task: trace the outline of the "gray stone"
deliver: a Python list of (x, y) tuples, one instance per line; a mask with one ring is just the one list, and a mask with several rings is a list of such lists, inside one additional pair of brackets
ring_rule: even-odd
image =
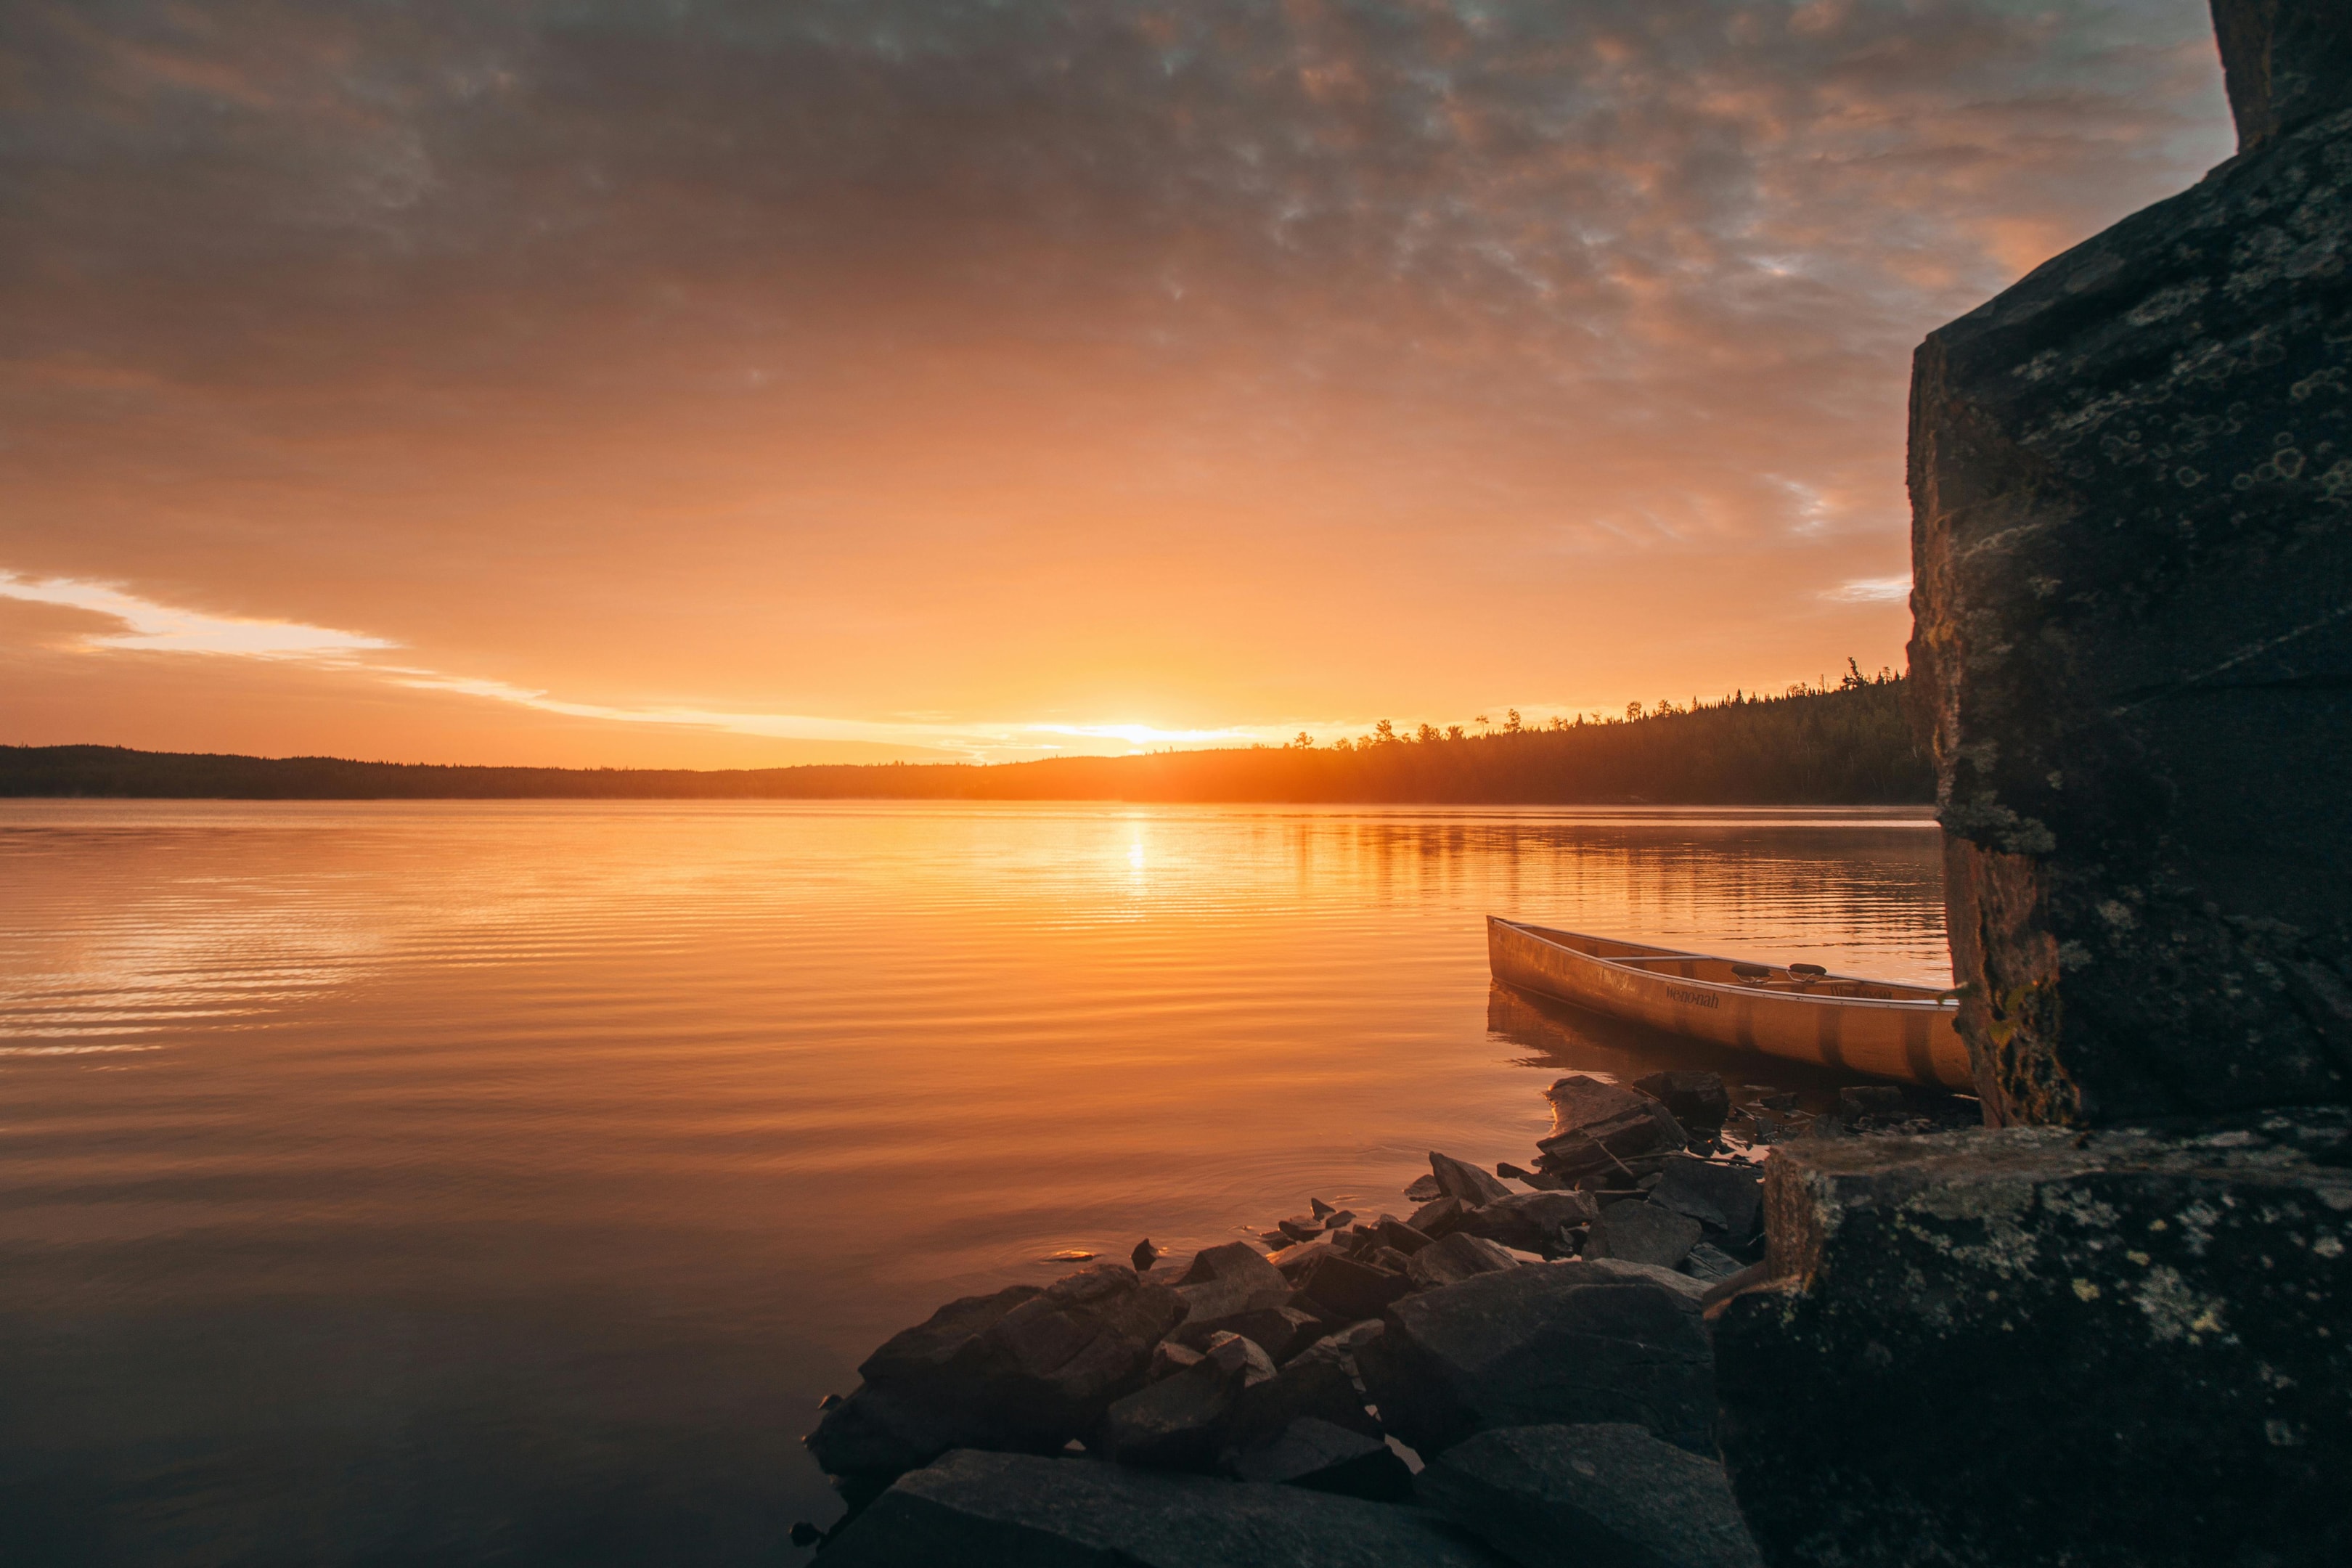
[(1195, 1364), (1111, 1403), (1090, 1446), (1118, 1463), (1171, 1468), (1208, 1468), (1223, 1447), (1237, 1422), (1245, 1389), (1252, 1384), (1272, 1382), (1276, 1371), (1261, 1348), (1238, 1336), (1223, 1335)]
[(1291, 1487), (1135, 1470), (1082, 1458), (1055, 1458), (960, 1451), (901, 1479), (826, 1544), (825, 1568), (1262, 1568), (1277, 1563), (1312, 1568), (1496, 1568), (1501, 1560), (1436, 1516), (1421, 1510)]
[(1417, 1178), (1403, 1190), (1403, 1195), (1415, 1204), (1425, 1204), (1444, 1195), (1433, 1175), (1423, 1175)]
[(1356, 1220), (1355, 1211), (1343, 1209), (1325, 1216), (1325, 1228), (1329, 1231), (1337, 1232), (1351, 1226)]
[(1196, 1349), (1205, 1347), (1217, 1333), (1235, 1333), (1260, 1345), (1274, 1361), (1281, 1363), (1323, 1336), (1325, 1322), (1310, 1312), (1286, 1303), (1198, 1321), (1188, 1319), (1172, 1332), (1170, 1342)]
[(1457, 1227), (1467, 1207), (1461, 1199), (1449, 1195), (1441, 1195), (1420, 1207), (1406, 1222), (1412, 1228), (1432, 1240), (1440, 1238)]
[(919, 1326), (892, 1337), (861, 1368), (868, 1383), (823, 1416), (807, 1442), (819, 1465), (834, 1474), (876, 1477), (924, 1462), (954, 1445), (1047, 1452), (1093, 1429), (1111, 1402), (1144, 1384), (1154, 1347), (1185, 1310), (1174, 1289), (1141, 1279), (1130, 1268), (1111, 1263), (1079, 1271), (1042, 1290), (1025, 1287), (952, 1302)]
[(1412, 1498), (1413, 1479), (1409, 1468), (1382, 1438), (1307, 1415), (1293, 1421), (1267, 1444), (1236, 1453), (1228, 1468), (1239, 1480), (1289, 1485), (1383, 1502), (1402, 1502)]
[(1707, 1243), (1703, 1242), (1694, 1247), (1679, 1266), (1681, 1270), (1706, 1285), (1738, 1275), (1748, 1267), (1738, 1258)]
[(1155, 1346), (1147, 1371), (1147, 1380), (1155, 1381), (1185, 1370), (1198, 1363), (1202, 1358), (1202, 1352), (1169, 1338)]
[(1429, 1158), (1433, 1173), (1443, 1194), (1457, 1198), (1466, 1206), (1474, 1206), (1509, 1195), (1509, 1190), (1496, 1178), (1478, 1167), (1435, 1152), (1430, 1152)]
[(1337, 1252), (1317, 1259), (1300, 1277), (1300, 1290), (1307, 1299), (1345, 1321), (1357, 1321), (1375, 1316), (1412, 1286), (1406, 1275)]
[(1936, 758), (1958, 1014), (1987, 1119), (1994, 1123), (2096, 1125), (2352, 1100), (2352, 1022), (2329, 999), (2352, 986), (2352, 318), (2343, 288), (2352, 247), (2352, 81), (2342, 0), (2215, 0), (2224, 61), (2244, 146), (2199, 184), (2049, 260), (1994, 300), (1929, 335), (1914, 358), (1910, 449), (1914, 571), (1913, 697)]
[(1562, 1232), (1591, 1224), (1600, 1215), (1599, 1204), (1588, 1194), (1571, 1190), (1508, 1194), (1465, 1213), (1457, 1229), (1520, 1250), (1573, 1252), (1575, 1247), (1563, 1241)]
[(1684, 1153), (1666, 1163), (1649, 1201), (1699, 1220), (1711, 1236), (1742, 1247), (1757, 1234), (1760, 1218), (1763, 1173), (1761, 1166), (1706, 1160)]
[(1700, 1222), (1654, 1201), (1613, 1205), (1605, 1209), (1591, 1228), (1585, 1247), (1587, 1255), (1598, 1258), (1619, 1258), (1673, 1269), (1704, 1237)]
[(1522, 1266), (1402, 1298), (1383, 1315), (1383, 1333), (1358, 1352), (1368, 1391), (1388, 1427), (1426, 1458), (1478, 1429), (1507, 1426), (1630, 1421), (1693, 1451), (1711, 1451), (1715, 1402), (1712, 1355), (1699, 1316), (1698, 1283), (1675, 1277), (1685, 1289), (1622, 1278), (1601, 1265), (1570, 1262)]
[(1327, 1256), (1345, 1254), (1336, 1238), (1327, 1235), (1313, 1240), (1285, 1247), (1269, 1255), (1267, 1261), (1294, 1286), (1301, 1274), (1318, 1259)]
[(1938, 1563), (1990, 1568), (2352, 1563), (2352, 1518), (2342, 1506), (2343, 1477), (2352, 1474), (2352, 1139), (2343, 1111), (2312, 1110), (2185, 1135), (2023, 1129), (1786, 1145), (1767, 1166), (1771, 1271), (1787, 1282), (1730, 1297), (1716, 1322), (1727, 1459), (1751, 1526), (1773, 1563), (1861, 1568), (1916, 1563), (1919, 1542), (1936, 1542)]
[(1406, 1273), (1412, 1289), (1424, 1289), (1439, 1288), (1478, 1275), (1518, 1267), (1520, 1262), (1497, 1243), (1465, 1233), (1453, 1232), (1409, 1258)]
[(1420, 1478), (1417, 1495), (1526, 1568), (1761, 1568), (1762, 1559), (1749, 1536), (1720, 1464), (1660, 1441), (1640, 1427), (1623, 1423), (1502, 1428), (1476, 1434), (1432, 1461)]
[(1308, 1215), (1290, 1216), (1278, 1221), (1276, 1228), (1292, 1242), (1301, 1242), (1312, 1240), (1323, 1235), (1327, 1228), (1319, 1216)]
[(1377, 1437), (1382, 1429), (1366, 1407), (1364, 1396), (1341, 1357), (1301, 1354), (1270, 1377), (1254, 1380), (1244, 1389), (1233, 1441), (1243, 1444), (1264, 1441), (1297, 1418), (1311, 1416)]
[(1246, 1242), (1234, 1242), (1202, 1250), (1175, 1284), (1185, 1307), (1184, 1321), (1192, 1325), (1214, 1324), (1227, 1318), (1282, 1304), (1291, 1286), (1271, 1261)]
[(1431, 1243), (1434, 1238), (1414, 1227), (1409, 1223), (1383, 1214), (1372, 1228), (1371, 1236), (1380, 1244), (1409, 1257)]

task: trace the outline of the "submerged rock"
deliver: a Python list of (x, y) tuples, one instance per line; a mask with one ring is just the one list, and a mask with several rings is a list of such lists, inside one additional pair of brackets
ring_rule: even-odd
[(1087, 1460), (961, 1451), (900, 1479), (826, 1544), (825, 1568), (1264, 1568), (1272, 1563), (1318, 1564), (1339, 1568), (1496, 1568), (1501, 1560), (1442, 1520), (1422, 1510), (1286, 1486), (1141, 1471)]
[(1678, 1266), (1703, 1237), (1701, 1222), (1654, 1201), (1615, 1204), (1605, 1209), (1591, 1227), (1584, 1248), (1588, 1256), (1598, 1258), (1616, 1258), (1669, 1268)]
[(1556, 1081), (1547, 1092), (1556, 1115), (1554, 1131), (1538, 1142), (1539, 1163), (1544, 1172), (1571, 1181), (1609, 1173), (1639, 1174), (1633, 1163), (1685, 1149), (1687, 1135), (1665, 1106), (1655, 1100), (1582, 1075), (1570, 1075)]
[(1526, 1568), (1761, 1568), (1762, 1559), (1743, 1521), (1721, 1464), (1660, 1441), (1639, 1426), (1622, 1423), (1500, 1428), (1478, 1433), (1433, 1460), (1418, 1480), (1417, 1495)]
[(1516, 1267), (1404, 1297), (1383, 1314), (1383, 1333), (1358, 1354), (1369, 1393), (1391, 1430), (1427, 1458), (1479, 1429), (1507, 1426), (1631, 1421), (1683, 1447), (1711, 1452), (1715, 1399), (1712, 1353), (1699, 1317), (1698, 1282), (1667, 1274), (1675, 1286), (1630, 1279), (1601, 1265), (1566, 1262)]
[(1155, 1266), (1160, 1255), (1159, 1250), (1148, 1237), (1140, 1239), (1131, 1253), (1131, 1261), (1134, 1268), (1140, 1272), (1148, 1270)]
[(1433, 1175), (1424, 1175), (1417, 1178), (1403, 1190), (1403, 1196), (1417, 1204), (1425, 1204), (1443, 1195), (1443, 1192)]

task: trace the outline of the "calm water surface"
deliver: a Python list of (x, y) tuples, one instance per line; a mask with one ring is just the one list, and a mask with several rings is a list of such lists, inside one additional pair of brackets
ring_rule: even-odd
[[(1549, 1121), (1538, 1089), (1568, 1067), (1620, 1076), (1722, 1058), (1493, 990), (1485, 965), (1486, 912), (1897, 979), (1948, 984), (1936, 833), (1926, 822), (1874, 812), (1391, 811), (1081, 805), (0, 803), (0, 1560), (54, 1563), (787, 1563), (789, 1522), (838, 1511), (796, 1439), (877, 1340), (952, 1295), (1054, 1277), (1057, 1251), (1123, 1256), (1142, 1234), (1182, 1251), (1257, 1228), (1317, 1195), (1391, 1208), (1433, 1147), (1486, 1163), (1525, 1156)], [(1742, 1062), (1748, 1081), (1798, 1081)]]

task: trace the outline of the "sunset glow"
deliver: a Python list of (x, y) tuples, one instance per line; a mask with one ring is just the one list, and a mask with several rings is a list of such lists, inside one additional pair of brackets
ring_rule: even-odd
[(262, 3), (216, 11), (12, 6), (14, 187), (0, 270), (7, 340), (0, 363), (0, 739), (412, 760), (674, 765), (1015, 757), (1330, 739), (1490, 712), (1595, 713), (1899, 663), (1907, 620), (1903, 399), (1910, 345), (2038, 261), (2227, 155), (2229, 123), (2202, 4), (1672, 4), (1635, 5), (865, 8), (427, 6), (424, 16)]

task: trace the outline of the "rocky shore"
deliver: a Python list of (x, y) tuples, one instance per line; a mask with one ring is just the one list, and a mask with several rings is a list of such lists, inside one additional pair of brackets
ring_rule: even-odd
[(1847, 1090), (1832, 1112), (1806, 1115), (1784, 1094), (1739, 1103), (1717, 1074), (1677, 1071), (1627, 1087), (1573, 1074), (1549, 1087), (1555, 1123), (1525, 1164), (1489, 1171), (1437, 1152), (1394, 1211), (1365, 1215), (1318, 1199), (1261, 1234), (1164, 1263), (1146, 1240), (1130, 1264), (1095, 1264), (1044, 1288), (1025, 1285), (954, 1301), (885, 1342), (860, 1366), (861, 1385), (827, 1405), (807, 1443), (852, 1507), (824, 1542), (826, 1563), (1100, 1562), (1200, 1564), (1298, 1562), (1739, 1565), (1759, 1562), (1719, 1458), (1711, 1314), (1765, 1277), (1763, 1146), (1795, 1135), (1818, 1143), (1851, 1132), (1974, 1120), (1971, 1103), (1877, 1088)]
[(1396, 1213), (1309, 1209), (1162, 1270), (1156, 1254), (953, 1303), (881, 1346), (809, 1439), (853, 1506), (824, 1547), (827, 1563), (1730, 1565), (1834, 1568), (2339, 1568), (2352, 1551), (2352, 7), (2340, 0), (2211, 0), (2240, 151), (2194, 188), (2074, 247), (1922, 344), (1914, 365), (1911, 445), (1916, 720), (1937, 763), (1955, 973), (1982, 1127), (1894, 1089), (1853, 1089), (1829, 1112), (1734, 1097), (1712, 1074), (1554, 1083), (1555, 1125), (1524, 1166), (1475, 1167), (1439, 1152)]

